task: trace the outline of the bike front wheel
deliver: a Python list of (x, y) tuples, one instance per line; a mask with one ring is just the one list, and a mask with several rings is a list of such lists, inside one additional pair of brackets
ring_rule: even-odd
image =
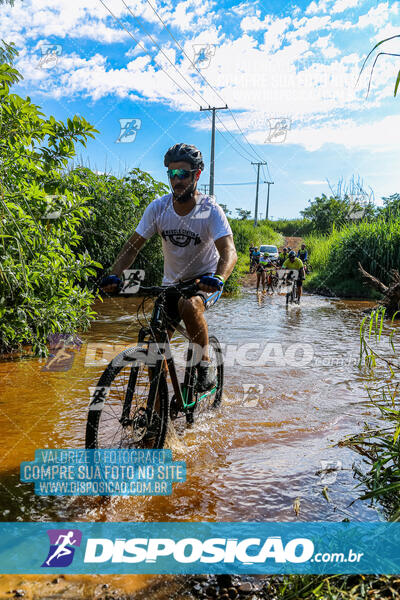
[[(148, 368), (146, 349), (139, 346), (124, 351), (114, 358), (104, 371), (92, 393), (89, 409), (86, 430), (86, 448), (119, 448), (123, 449), (138, 448), (162, 448), (164, 444), (168, 425), (168, 390), (163, 370), (160, 363), (156, 367)], [(158, 381), (158, 385), (153, 387), (153, 398), (151, 398), (150, 381), (154, 378)]]

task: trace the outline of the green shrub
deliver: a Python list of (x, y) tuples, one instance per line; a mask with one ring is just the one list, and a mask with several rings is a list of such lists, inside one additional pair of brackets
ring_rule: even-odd
[[(102, 273), (108, 272), (121, 248), (134, 231), (147, 205), (154, 199), (168, 192), (167, 186), (153, 179), (149, 174), (137, 169), (130, 171), (127, 176), (120, 178), (107, 174), (97, 174), (85, 167), (79, 167), (70, 172), (66, 180), (66, 184), (70, 189), (90, 196), (89, 204), (91, 209), (90, 218), (80, 225), (79, 233), (82, 238), (79, 245), (79, 251), (86, 251), (98, 261), (103, 267)], [(161, 245), (161, 241), (158, 236), (154, 236), (140, 252), (134, 266), (146, 270), (145, 285), (157, 285), (161, 282), (163, 270), (163, 259)]]
[(313, 268), (312, 276), (306, 279), (306, 287), (312, 289), (329, 290), (340, 295), (372, 296), (370, 291), (363, 285), (361, 276), (358, 270), (358, 261), (370, 273), (385, 283), (389, 283), (389, 274), (391, 269), (400, 269), (400, 219), (389, 221), (380, 218), (372, 222), (362, 222), (358, 224), (347, 225), (339, 231), (334, 230), (329, 236), (310, 235), (305, 240), (309, 253), (309, 260)]
[(303, 237), (311, 233), (313, 228), (312, 220), (305, 219), (282, 219), (275, 221), (268, 221), (268, 225), (270, 225), (274, 230), (279, 232), (285, 236), (290, 236)]
[(282, 235), (272, 229), (269, 223), (263, 221), (259, 222), (258, 226), (254, 227), (253, 221), (229, 219), (233, 234), (237, 253), (245, 253), (248, 257), (249, 246), (254, 243), (257, 246), (264, 244), (270, 244), (279, 246), (283, 244), (283, 239)]
[[(10, 93), (10, 85), (21, 79), (21, 75), (10, 64), (0, 64), (0, 284), (0, 351), (12, 350), (24, 344), (31, 344), (35, 352), (45, 352), (45, 342), (50, 333), (71, 332), (87, 327), (93, 314), (90, 308), (93, 298), (86, 284), (89, 277), (95, 274), (96, 264), (86, 252), (76, 252), (79, 241), (78, 229), (89, 213), (85, 198), (66, 190), (63, 181), (63, 172), (70, 158), (74, 156), (76, 141), (84, 145), (88, 137), (94, 137), (95, 129), (81, 117), (75, 116), (65, 124), (51, 117), (47, 119), (30, 100)], [(7, 46), (1, 55), (11, 61), (16, 53), (12, 46)], [(58, 212), (59, 216), (50, 215)]]

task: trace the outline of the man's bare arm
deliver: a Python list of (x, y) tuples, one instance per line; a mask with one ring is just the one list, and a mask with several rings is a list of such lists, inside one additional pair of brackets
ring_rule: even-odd
[(136, 231), (133, 234), (124, 245), (117, 257), (110, 271), (111, 273), (121, 277), (124, 270), (129, 268), (135, 260), (139, 252), (147, 240), (140, 235)]
[[(233, 235), (229, 235), (220, 238), (215, 241), (216, 247), (220, 255), (216, 270), (216, 275), (221, 275), (224, 279), (226, 281), (233, 269), (237, 261), (237, 255), (233, 240)], [(216, 288), (200, 283), (199, 284), (199, 289), (210, 293), (214, 292)]]
[(220, 275), (224, 278), (225, 282), (232, 272), (235, 265), (238, 259), (232, 235), (228, 235), (220, 238), (215, 241), (215, 245), (219, 253), (220, 257), (218, 262), (216, 271), (215, 275)]

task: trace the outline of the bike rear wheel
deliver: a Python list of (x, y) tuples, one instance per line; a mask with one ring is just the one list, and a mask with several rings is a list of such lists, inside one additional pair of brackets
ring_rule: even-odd
[[(102, 374), (92, 395), (88, 415), (86, 431), (86, 448), (155, 448), (162, 448), (164, 444), (168, 425), (168, 390), (163, 370), (160, 363), (149, 372), (149, 368), (146, 363), (146, 350), (140, 347), (135, 347), (124, 351), (114, 358)], [(150, 381), (158, 378), (158, 388), (152, 387), (156, 395), (152, 417), (149, 423)]]

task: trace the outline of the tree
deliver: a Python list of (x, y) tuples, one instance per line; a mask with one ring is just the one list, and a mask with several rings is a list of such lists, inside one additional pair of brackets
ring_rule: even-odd
[(312, 221), (313, 229), (320, 233), (327, 234), (331, 232), (334, 226), (338, 229), (350, 221), (361, 220), (375, 215), (375, 206), (370, 202), (366, 205), (361, 201), (357, 197), (353, 198), (345, 193), (343, 197), (336, 195), (327, 196), (324, 194), (309, 201), (310, 206), (301, 211), (302, 216)]
[[(91, 211), (89, 219), (81, 223), (78, 229), (81, 239), (77, 248), (78, 252), (87, 252), (100, 263), (105, 271), (111, 267), (120, 249), (135, 229), (147, 205), (155, 198), (168, 192), (168, 186), (153, 179), (150, 174), (144, 172), (139, 169), (134, 169), (121, 179), (109, 174), (98, 174), (85, 167), (77, 167), (69, 173), (65, 180), (68, 189), (79, 194), (83, 194), (91, 197), (88, 201)], [(163, 270), (163, 258), (160, 239), (155, 235), (144, 247), (135, 263), (135, 267), (144, 269), (146, 274), (145, 285), (155, 285), (160, 284)]]
[(219, 205), (227, 216), (231, 214), (231, 212), (228, 208), (226, 204), (222, 204), (223, 203), (219, 204)]
[(397, 218), (400, 216), (400, 194), (396, 193), (388, 197), (382, 197), (384, 205), (383, 207), (379, 209), (379, 214), (383, 216), (386, 221), (390, 219)]
[(334, 224), (342, 223), (346, 220), (348, 212), (348, 203), (337, 197), (331, 196), (329, 197), (323, 194), (319, 197), (315, 197), (314, 200), (309, 200), (310, 206), (301, 211), (301, 215), (313, 222), (313, 229), (321, 233), (330, 233)]
[(245, 210), (241, 208), (237, 208), (235, 209), (238, 214), (238, 217), (240, 217), (240, 219), (245, 220), (249, 218), (251, 214), (251, 211), (249, 210)]
[[(87, 253), (76, 254), (74, 250), (79, 242), (77, 227), (89, 214), (87, 199), (68, 190), (63, 182), (64, 169), (75, 154), (75, 144), (80, 143), (85, 146), (87, 139), (97, 132), (84, 118), (75, 116), (65, 124), (51, 116), (47, 118), (31, 100), (10, 93), (10, 86), (23, 77), (8, 62), (0, 64), (0, 208), (0, 350), (9, 350), (24, 344), (31, 344), (35, 352), (43, 351), (48, 334), (64, 332), (71, 333), (87, 327), (93, 314), (90, 307), (94, 296), (86, 286), (87, 279), (96, 273), (94, 267), (98, 266)], [(2, 57), (12, 59), (17, 53), (12, 45), (2, 44), (0, 48)]]

